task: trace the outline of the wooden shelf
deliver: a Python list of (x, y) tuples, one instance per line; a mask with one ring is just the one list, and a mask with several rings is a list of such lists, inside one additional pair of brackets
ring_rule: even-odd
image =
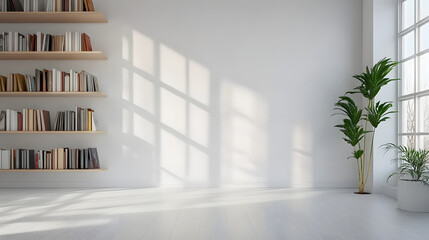
[(0, 92), (0, 97), (107, 97), (107, 94), (100, 92)]
[(21, 52), (15, 51), (17, 52), (0, 52), (0, 60), (107, 60), (107, 57), (100, 51), (84, 51), (80, 52), (58, 51), (36, 52)]
[(40, 134), (107, 134), (107, 132), (105, 131), (0, 131), (0, 134)]
[(0, 23), (107, 23), (105, 16), (100, 12), (0, 12)]
[[(105, 16), (100, 12), (0, 12), (0, 23), (107, 23)], [(0, 52), (0, 60), (107, 60), (107, 57), (100, 51), (85, 51), (77, 52), (55, 51), (47, 52)], [(3, 97), (107, 97), (106, 94), (99, 92), (0, 92), (0, 98)], [(5, 135), (29, 135), (52, 134), (67, 134), (71, 135), (80, 134), (106, 134), (106, 131), (0, 131), (0, 135), (4, 135), (4, 137), (11, 137)], [(68, 172), (98, 172), (107, 171), (106, 167), (99, 169), (13, 169), (0, 169), (0, 172), (35, 172), (39, 173), (44, 172), (59, 172), (63, 173)]]
[(98, 172), (105, 171), (108, 169), (102, 168), (98, 169), (0, 169), (0, 172)]

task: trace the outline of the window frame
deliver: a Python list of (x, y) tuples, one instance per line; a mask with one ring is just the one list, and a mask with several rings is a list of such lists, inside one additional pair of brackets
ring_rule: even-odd
[[(426, 54), (429, 54), (429, 48), (422, 51), (420, 51), (421, 46), (420, 35), (420, 28), (424, 25), (429, 23), (429, 15), (422, 19), (420, 19), (421, 11), (420, 2), (424, 0), (414, 0), (414, 20), (412, 24), (406, 28), (402, 29), (403, 20), (402, 11), (403, 3), (408, 0), (398, 0), (399, 7), (398, 8), (398, 34), (397, 38), (398, 42), (398, 57), (400, 64), (398, 72), (398, 76), (402, 76), (404, 63), (410, 60), (414, 60), (414, 92), (402, 95), (402, 82), (398, 80), (398, 93), (397, 101), (399, 113), (398, 120), (398, 142), (404, 146), (403, 137), (413, 136), (414, 140), (414, 147), (418, 148), (421, 146), (420, 141), (421, 136), (429, 136), (429, 132), (425, 132), (421, 131), (420, 116), (420, 98), (427, 96), (429, 96), (429, 89), (421, 91), (419, 91), (420, 85), (420, 57)], [(413, 132), (402, 132), (403, 120), (403, 115), (402, 103), (407, 100), (414, 100), (414, 116), (415, 126)], [(414, 51), (412, 55), (402, 59), (402, 45), (403, 40), (402, 37), (414, 30)]]

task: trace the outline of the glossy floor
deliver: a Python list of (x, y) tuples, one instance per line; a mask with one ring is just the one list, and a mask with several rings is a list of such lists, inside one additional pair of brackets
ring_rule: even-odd
[(429, 239), (429, 214), (421, 214), (405, 212), (397, 209), (395, 200), (379, 194), (367, 195), (354, 195), (351, 189), (0, 189), (0, 239), (181, 239), (187, 240), (198, 239), (355, 239), (387, 239)]

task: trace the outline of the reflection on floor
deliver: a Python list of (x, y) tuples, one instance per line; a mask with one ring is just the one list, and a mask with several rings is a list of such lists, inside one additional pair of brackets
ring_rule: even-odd
[(179, 239), (320, 239), (426, 239), (429, 233), (429, 214), (408, 213), (397, 209), (395, 200), (378, 194), (360, 196), (352, 194), (353, 189), (256, 189), (252, 188), (238, 189), (158, 189), (0, 189), (0, 239)]

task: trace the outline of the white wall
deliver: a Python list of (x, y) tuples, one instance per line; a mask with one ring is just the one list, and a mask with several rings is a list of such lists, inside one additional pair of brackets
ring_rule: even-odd
[[(371, 66), (383, 58), (387, 57), (397, 61), (397, 22), (398, 2), (389, 0), (363, 0), (363, 69), (367, 66)], [(374, 141), (373, 167), (371, 175), (371, 180), (368, 185), (368, 189), (374, 192), (380, 192), (393, 197), (397, 196), (395, 188), (396, 184), (393, 179), (386, 183), (387, 176), (395, 170), (395, 166), (390, 160), (396, 156), (393, 152), (386, 153), (384, 149), (380, 148), (383, 144), (390, 143), (397, 143), (397, 114), (392, 114), (389, 120), (381, 124), (377, 130)], [(397, 110), (397, 85), (396, 82), (388, 85), (382, 89), (375, 100), (383, 102), (390, 101), (394, 103), (394, 110)], [(397, 68), (388, 76), (392, 78), (397, 78)]]
[[(363, 48), (372, 59), (373, 64), (386, 57), (397, 60), (397, 32), (398, 28), (397, 24), (398, 2), (390, 0), (372, 0), (367, 2), (372, 5), (372, 10), (369, 14), (373, 21), (372, 26), (368, 26), (364, 24), (364, 28), (372, 29), (372, 48), (368, 49)], [(389, 183), (385, 182), (388, 176), (395, 171), (396, 167), (390, 160), (396, 157), (394, 152), (386, 153), (384, 149), (380, 148), (383, 144), (390, 143), (397, 143), (397, 125), (398, 119), (397, 114), (392, 114), (390, 120), (381, 124), (377, 131), (374, 142), (374, 162), (372, 187), (374, 192), (381, 192), (393, 196), (397, 196), (391, 187), (397, 185), (392, 179)], [(375, 99), (382, 102), (391, 101), (394, 103), (394, 109), (397, 110), (397, 83), (395, 82), (384, 87)], [(391, 78), (397, 78), (397, 68), (388, 76)]]
[(107, 0), (95, 2), (97, 9), (105, 13), (109, 24), (0, 24), (1, 31), (44, 32), (84, 31), (91, 35), (94, 49), (104, 51), (109, 61), (35, 61), (1, 62), (0, 72), (6, 74), (11, 71), (32, 72), (34, 68), (85, 69), (99, 76), (102, 90), (110, 95), (108, 99), (0, 99), (0, 108), (42, 107), (50, 110), (71, 109), (76, 105), (94, 107), (101, 127), (110, 133), (105, 136), (10, 136), (0, 138), (0, 146), (36, 148), (69, 146), (74, 147), (94, 146), (99, 148), (102, 166), (110, 169), (102, 173), (0, 173), (0, 186), (140, 186), (356, 186), (357, 178), (355, 162), (346, 159), (349, 154), (349, 149), (338, 130), (332, 127), (339, 122), (331, 117), (333, 104), (339, 95), (355, 86), (351, 76), (360, 72), (362, 59), (362, 2), (357, 0), (274, 0), (184, 1), (170, 0), (154, 1), (128, 0), (124, 1)]

